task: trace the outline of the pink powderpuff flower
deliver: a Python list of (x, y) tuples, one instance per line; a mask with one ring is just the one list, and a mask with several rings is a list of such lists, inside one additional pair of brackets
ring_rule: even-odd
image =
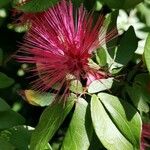
[(43, 13), (41, 13), (38, 15), (33, 15), (32, 20), (32, 24), (28, 32), (25, 37), (24, 42), (20, 48), (17, 57), (18, 61), (25, 63), (35, 64), (37, 65), (30, 70), (33, 72), (33, 77), (40, 76), (32, 82), (33, 87), (37, 90), (42, 91), (49, 90), (57, 87), (59, 93), (64, 87), (63, 95), (68, 93), (69, 91), (70, 82), (73, 80), (78, 80), (80, 81), (89, 77), (89, 73), (93, 75), (96, 74), (100, 79), (105, 77), (104, 73), (99, 72), (99, 75), (97, 75), (97, 70), (89, 66), (89, 60), (92, 56), (93, 52), (99, 47), (103, 45), (107, 41), (109, 41), (116, 36), (116, 29), (112, 30), (109, 34), (105, 35), (105, 29), (103, 25), (104, 21), (104, 16), (101, 15), (95, 23), (94, 17), (93, 19), (93, 14), (87, 13), (87, 11), (81, 6), (77, 9), (74, 8), (72, 3), (62, 0), (54, 6)]
[[(141, 143), (141, 150), (146, 150), (146, 148), (150, 148), (150, 124), (143, 124), (142, 129)], [(149, 139), (149, 144), (148, 142)]]

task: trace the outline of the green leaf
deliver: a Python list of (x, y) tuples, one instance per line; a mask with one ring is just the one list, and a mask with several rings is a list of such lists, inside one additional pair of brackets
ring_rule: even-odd
[(103, 0), (109, 7), (119, 9), (127, 9), (135, 7), (136, 5), (143, 1), (144, 0), (133, 0), (135, 1), (127, 0)]
[[(117, 20), (119, 13), (119, 12), (120, 11), (116, 10), (107, 15), (105, 21), (104, 26), (106, 26), (106, 34), (109, 35), (111, 31), (115, 29), (116, 28), (117, 30)], [(116, 46), (118, 45), (117, 41), (118, 43), (118, 39), (117, 37), (113, 39), (110, 40), (112, 41), (106, 42), (106, 45), (107, 49), (106, 47), (108, 54), (106, 55), (111, 55), (110, 56), (112, 60), (111, 59), (111, 64), (109, 64), (110, 58), (107, 56), (107, 62), (109, 65), (110, 67), (112, 63), (113, 60), (114, 62), (115, 51), (116, 53)], [(114, 36), (118, 34), (116, 32), (116, 34)]]
[(0, 72), (0, 90), (2, 88), (6, 88), (10, 86), (14, 83), (14, 80), (6, 75), (4, 73)]
[(116, 55), (115, 62), (119, 63), (120, 64), (125, 65), (131, 60), (138, 45), (138, 41), (134, 31), (134, 28), (131, 26), (126, 32), (120, 42), (120, 46), (118, 48)]
[(93, 95), (91, 101), (91, 115), (94, 128), (95, 132), (99, 139), (102, 143), (106, 149), (111, 150), (134, 150), (133, 146), (132, 145), (122, 134), (111, 119), (101, 102), (100, 102), (98, 97), (95, 95)]
[(150, 74), (150, 33), (147, 38), (146, 43), (144, 49), (144, 57), (147, 68)]
[(33, 128), (26, 126), (18, 126), (11, 128), (0, 132), (0, 139), (2, 139), (6, 141), (15, 147), (15, 149), (22, 150), (27, 150), (29, 149), (30, 139)]
[(134, 147), (135, 148), (139, 149), (140, 147), (140, 138), (142, 125), (141, 118), (139, 114), (135, 109), (135, 108), (130, 105), (127, 101), (124, 101), (115, 96), (104, 93), (99, 93), (98, 96), (108, 112), (116, 126), (121, 132), (124, 137), (131, 142)]
[(3, 59), (3, 52), (1, 48), (0, 49), (0, 67), (2, 65)]
[[(7, 144), (11, 145), (15, 150), (28, 150), (30, 145), (30, 141), (31, 135), (34, 129), (35, 128), (29, 127), (31, 126), (27, 126), (23, 125), (25, 126), (16, 126), (12, 128), (5, 130), (1, 131), (0, 134), (0, 142), (1, 140), (7, 142)], [(53, 150), (50, 147), (50, 145), (47, 145), (46, 150)], [(9, 148), (8, 150), (10, 150)]]
[(0, 130), (10, 128), (14, 126), (24, 124), (25, 120), (21, 115), (17, 113), (12, 110), (11, 109), (7, 103), (2, 99), (0, 97)]
[(144, 22), (146, 26), (145, 30), (146, 29), (147, 31), (147, 28), (149, 33), (150, 22), (150, 18), (149, 15), (150, 11), (149, 6), (149, 0), (145, 0), (144, 3), (143, 3), (140, 4), (136, 7), (139, 19), (143, 21), (141, 22)]
[(108, 90), (112, 87), (113, 83), (113, 79), (115, 78), (110, 78), (106, 79), (102, 79), (96, 80), (91, 83), (88, 88), (88, 92), (91, 93), (96, 93), (101, 91)]
[(101, 67), (105, 66), (107, 63), (107, 55), (105, 49), (101, 47), (102, 48), (97, 49), (96, 54), (96, 60)]
[(148, 73), (141, 73), (143, 74), (138, 74), (134, 79), (133, 85), (132, 87), (130, 86), (126, 86), (126, 90), (132, 101), (136, 108), (141, 112), (145, 112), (145, 113), (149, 112), (150, 109), (148, 103), (150, 103), (150, 77)]
[(71, 110), (74, 104), (74, 102), (76, 98), (74, 95), (72, 95), (67, 99), (65, 105), (63, 101), (59, 102), (56, 102), (52, 104), (48, 107), (45, 110), (42, 114), (39, 122), (32, 135), (31, 142), (31, 150), (43, 150), (49, 141), (53, 136), (64, 120), (68, 114)]
[(0, 99), (0, 112), (1, 112), (5, 111), (10, 110), (10, 106), (1, 98)]
[(0, 130), (10, 128), (14, 126), (20, 125), (24, 124), (25, 121), (23, 117), (19, 114), (15, 112), (10, 109), (11, 110), (0, 112)]
[(15, 8), (25, 12), (40, 12), (45, 10), (49, 8), (50, 7), (51, 7), (56, 4), (59, 0), (31, 0), (27, 2), (24, 4), (19, 4), (19, 0), (13, 0), (13, 5)]
[(70, 124), (65, 137), (64, 142), (63, 140), (62, 150), (87, 150), (89, 148), (90, 142), (92, 135), (93, 128), (91, 122), (90, 114), (88, 104), (84, 99), (80, 98), (79, 98), (76, 104), (75, 112), (74, 113)]
[(132, 101), (136, 108), (141, 112), (143, 112), (148, 113), (149, 111), (150, 110), (148, 105), (145, 100), (145, 97), (142, 92), (140, 87), (136, 85), (132, 87), (128, 86), (126, 86), (126, 90)]
[(70, 84), (70, 90), (73, 92), (78, 94), (83, 92), (83, 88), (81, 82), (78, 80), (72, 80)]
[(15, 147), (11, 144), (5, 140), (4, 140), (0, 138), (0, 150), (15, 150)]
[(52, 93), (45, 93), (47, 92), (41, 93), (31, 90), (25, 90), (24, 92), (26, 100), (31, 104), (35, 106), (41, 106), (41, 107), (50, 105), (55, 99), (55, 97), (56, 95)]
[(139, 88), (140, 94), (141, 92), (141, 97), (142, 97), (144, 101), (150, 103), (150, 78), (149, 74), (145, 73), (144, 73), (137, 75), (134, 80), (133, 86), (137, 86), (135, 87)]

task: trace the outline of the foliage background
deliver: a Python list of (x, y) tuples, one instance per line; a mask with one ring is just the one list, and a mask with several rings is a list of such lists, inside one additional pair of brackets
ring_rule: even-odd
[[(111, 90), (113, 94), (125, 99), (135, 107), (140, 113), (144, 122), (149, 122), (149, 118), (150, 88), (149, 89), (150, 83), (149, 76), (150, 66), (149, 62), (150, 54), (149, 47), (150, 49), (150, 41), (147, 42), (148, 51), (145, 56), (143, 53), (147, 36), (150, 31), (150, 1), (148, 0), (143, 1), (141, 0), (130, 1), (126, 0), (121, 1), (119, 0), (85, 0), (84, 4), (89, 11), (94, 8), (96, 16), (103, 7), (104, 12), (111, 16), (111, 21), (107, 20), (109, 25), (112, 26), (116, 24), (120, 34), (118, 38), (120, 49), (116, 55), (118, 56), (114, 65), (109, 71), (116, 76), (119, 81)], [(26, 26), (18, 26), (13, 23), (12, 10), (18, 0), (10, 1), (12, 0), (1, 0), (0, 3), (0, 98), (0, 150), (9, 150), (17, 148), (19, 150), (28, 149), (31, 133), (33, 129), (38, 123), (40, 117), (45, 107), (40, 107), (34, 106), (38, 98), (39, 100), (38, 105), (42, 105), (41, 103), (40, 96), (34, 93), (30, 93), (31, 91), (24, 92), (24, 90), (30, 89), (30, 80), (26, 71), (28, 64), (19, 64), (11, 57), (15, 54), (19, 44), (23, 40), (23, 36), (26, 30)], [(50, 141), (51, 147), (55, 150), (59, 149), (62, 142), (70, 121), (72, 117), (74, 108), (73, 109), (66, 118), (53, 137)], [(51, 6), (51, 2), (43, 1), (43, 2), (32, 0), (32, 1), (17, 8), (26, 12), (35, 12), (44, 10)], [(100, 148), (105, 149), (97, 138), (93, 139), (89, 148), (95, 150)], [(95, 59), (97, 64), (105, 66), (105, 57), (101, 54), (97, 54)], [(107, 46), (111, 56), (112, 50), (115, 45), (115, 40)], [(78, 7), (82, 1), (80, 0), (73, 0), (74, 4)], [(95, 92), (91, 86), (91, 93), (96, 93), (100, 91), (99, 89)], [(146, 92), (141, 90), (145, 85), (148, 91)], [(140, 86), (133, 84), (137, 82), (140, 83)], [(41, 96), (42, 100), (47, 98)], [(38, 5), (35, 8), (35, 1)], [(120, 42), (122, 38), (122, 45)], [(114, 14), (111, 14), (112, 10)], [(140, 95), (136, 94), (140, 92)]]

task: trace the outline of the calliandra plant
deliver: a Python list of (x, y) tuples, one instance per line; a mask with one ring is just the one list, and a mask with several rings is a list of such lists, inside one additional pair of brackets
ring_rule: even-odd
[(87, 12), (82, 5), (80, 8), (74, 10), (72, 3), (62, 0), (56, 5), (44, 12), (33, 16), (28, 19), (25, 14), (25, 19), (31, 22), (29, 30), (24, 38), (24, 42), (18, 52), (17, 58), (19, 62), (34, 64), (37, 66), (30, 70), (33, 74), (34, 77), (39, 75), (39, 78), (33, 81), (33, 88), (40, 91), (46, 91), (53, 88), (54, 86), (58, 86), (58, 93), (64, 88), (63, 92), (63, 96), (69, 92), (70, 82), (73, 80), (77, 80), (82, 82), (82, 80), (90, 82), (90, 76), (93, 76), (98, 79), (102, 78), (106, 78), (105, 72), (100, 71), (93, 67), (89, 66), (89, 61), (92, 57), (94, 51), (101, 46), (115, 37), (117, 33), (115, 29), (106, 34), (105, 30), (104, 21), (104, 16), (102, 15), (95, 21), (92, 13), (87, 13)]
[[(44, 150), (48, 149), (61, 150), (98, 150), (102, 149), (113, 150), (139, 150), (143, 148), (149, 148), (148, 144), (148, 133), (149, 129), (144, 126), (142, 131), (142, 121), (149, 122), (150, 100), (150, 94), (149, 90), (150, 84), (150, 65), (149, 61), (150, 55), (150, 33), (148, 37), (144, 49), (144, 54), (137, 54), (137, 50), (139, 38), (136, 34), (137, 31), (136, 26), (130, 26), (114, 40), (108, 43), (112, 39), (116, 37), (116, 27), (118, 27), (119, 9), (128, 7), (127, 14), (136, 15), (130, 12), (131, 5), (136, 6), (135, 1), (122, 0), (120, 4), (118, 0), (109, 1), (103, 0), (102, 4), (100, 0), (20, 0), (12, 0), (20, 4), (15, 7), (19, 13), (16, 19), (17, 25), (27, 25), (27, 29), (22, 43), (16, 55), (18, 61), (24, 65), (15, 62), (16, 66), (9, 69), (13, 71), (12, 77), (16, 76), (15, 80), (20, 81), (21, 77), (21, 82), (17, 83), (9, 77), (9, 73), (6, 67), (6, 75), (0, 72), (0, 97), (8, 99), (11, 97), (6, 94), (10, 91), (13, 95), (14, 99), (10, 103), (14, 110), (25, 114), (27, 125), (33, 127), (31, 131), (27, 129), (23, 120), (0, 99), (0, 148), (4, 145), (8, 149), (17, 149)], [(7, 57), (7, 49), (13, 48), (15, 45), (9, 45), (10, 39), (15, 42), (18, 40), (19, 31), (12, 28), (15, 32), (16, 38), (14, 38), (14, 31), (12, 38), (3, 39), (3, 32), (11, 30), (2, 27), (7, 27), (7, 20), (0, 28), (0, 36), (2, 37), (0, 41), (0, 68), (3, 68), (3, 58)], [(15, 96), (19, 89), (27, 89), (22, 93), (24, 97), (34, 107), (21, 102), (18, 109), (18, 100), (23, 100)], [(24, 79), (27, 76), (31, 77), (33, 82), (31, 82), (34, 90), (28, 87), (28, 78)], [(1, 44), (9, 44), (4, 46), (1, 52)], [(3, 50), (6, 50), (6, 55), (3, 57)], [(29, 74), (25, 74), (26, 69), (30, 71)], [(104, 17), (100, 12), (102, 9), (104, 13)], [(45, 108), (36, 108), (34, 106), (39, 106)], [(36, 110), (40, 111), (40, 118)], [(131, 19), (127, 15), (125, 18)], [(124, 23), (124, 17), (121, 17)], [(36, 127), (34, 125), (39, 121)], [(91, 6), (95, 6), (92, 10)], [(11, 34), (7, 34), (7, 38)], [(9, 64), (4, 66), (9, 67)]]

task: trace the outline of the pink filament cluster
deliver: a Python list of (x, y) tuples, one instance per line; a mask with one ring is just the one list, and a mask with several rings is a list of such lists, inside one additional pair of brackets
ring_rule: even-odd
[[(67, 2), (63, 0), (55, 6), (44, 12), (37, 15), (32, 16), (31, 24), (32, 24), (28, 32), (25, 37), (24, 43), (21, 47), (18, 54), (17, 59), (20, 61), (25, 63), (36, 64), (36, 67), (32, 68), (33, 76), (39, 76), (39, 78), (33, 81), (33, 88), (43, 91), (47, 90), (57, 85), (60, 89), (65, 86), (66, 88), (64, 92), (68, 92), (70, 81), (73, 79), (79, 80), (84, 79), (88, 79), (88, 74), (97, 74), (97, 70), (90, 68), (89, 64), (89, 60), (92, 56), (93, 51), (94, 51), (103, 44), (107, 41), (111, 40), (117, 33), (113, 31), (106, 35), (105, 33), (105, 29), (103, 25), (104, 21), (104, 17), (101, 15), (95, 22), (92, 14), (87, 13), (83, 6), (78, 9), (74, 8), (71, 2)], [(99, 74), (99, 78), (104, 78), (104, 74)]]
[[(146, 148), (150, 148), (150, 124), (143, 124), (142, 131), (141, 144), (141, 150), (146, 150)], [(148, 142), (149, 139), (149, 144)]]

